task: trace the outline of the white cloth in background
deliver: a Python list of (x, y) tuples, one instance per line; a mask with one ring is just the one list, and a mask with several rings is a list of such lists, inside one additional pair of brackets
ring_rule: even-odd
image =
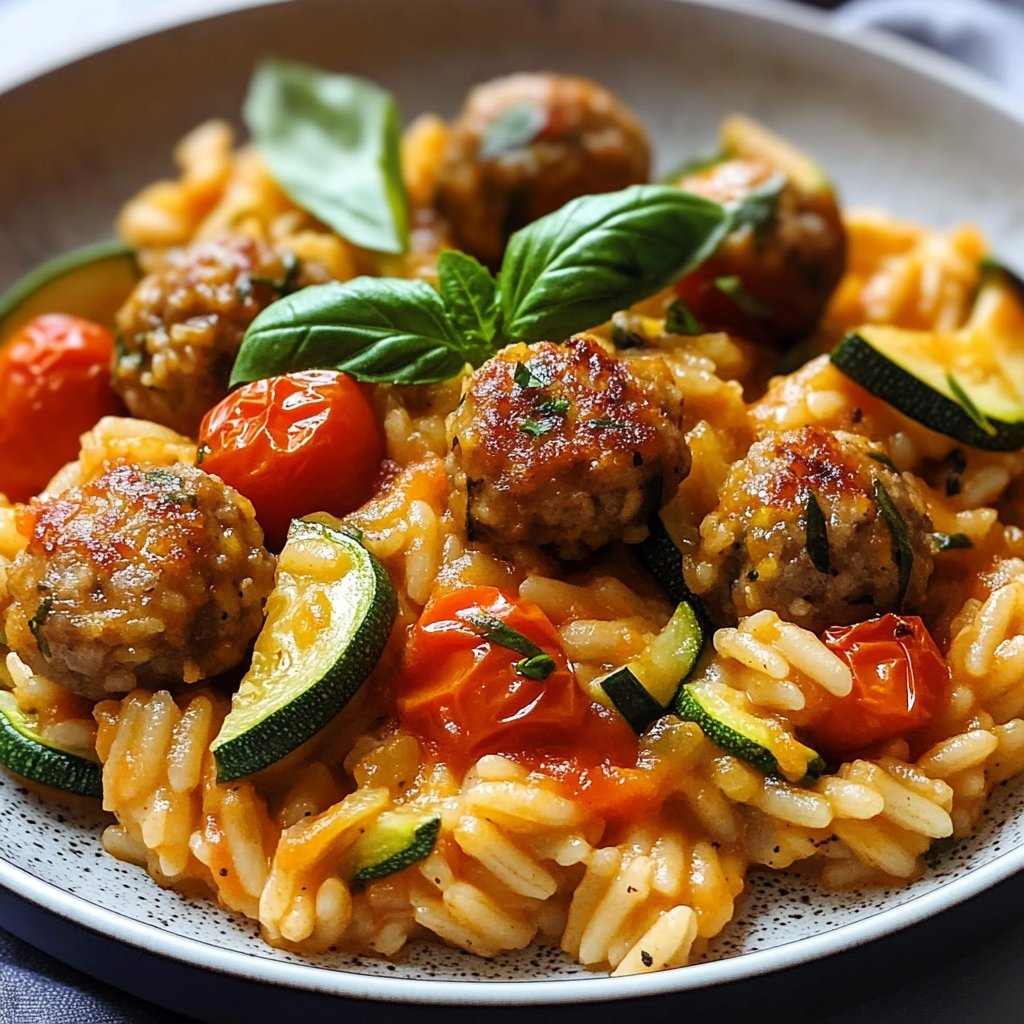
[(857, 0), (851, 0), (836, 11), (833, 17), (840, 25), (856, 28), (868, 27), (889, 31), (942, 52), (961, 61), (1002, 85), (1020, 97), (1024, 106), (1024, 0)]

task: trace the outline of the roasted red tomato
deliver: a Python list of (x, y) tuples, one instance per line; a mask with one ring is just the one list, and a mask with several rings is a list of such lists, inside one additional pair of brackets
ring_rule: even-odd
[(839, 755), (910, 733), (928, 723), (936, 712), (948, 688), (949, 671), (945, 660), (919, 617), (898, 615), (889, 613), (851, 626), (833, 627), (822, 635), (823, 642), (850, 666), (853, 676), (853, 689), (846, 698), (826, 697), (820, 712), (806, 730), (816, 745), (829, 754)]
[(218, 476), (251, 500), (270, 547), (283, 547), (290, 519), (321, 510), (341, 517), (370, 498), (384, 453), (383, 437), (369, 403), (358, 383), (343, 373), (324, 370), (311, 370), (253, 382), (236, 390), (207, 413), (200, 427), (198, 462), (203, 469)]
[(589, 700), (577, 683), (553, 625), (537, 606), (516, 601), (493, 587), (477, 586), (460, 589), (430, 602), (409, 637), (398, 698), (399, 725), (420, 738), (457, 772), (464, 771), (485, 754), (500, 753), (559, 778), (600, 813), (616, 817), (654, 797), (653, 786), (636, 767), (638, 741), (623, 719)]
[(39, 492), (62, 465), (78, 456), (80, 435), (91, 428), (102, 416), (117, 414), (123, 409), (108, 380), (115, 344), (110, 330), (89, 321), (64, 314), (47, 314), (25, 324), (0, 349), (0, 491), (13, 501), (25, 501)]

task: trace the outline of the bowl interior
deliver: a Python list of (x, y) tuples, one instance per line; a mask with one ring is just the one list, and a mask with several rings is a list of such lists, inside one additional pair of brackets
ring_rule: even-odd
[[(712, 146), (718, 121), (730, 111), (743, 111), (769, 123), (820, 158), (848, 204), (875, 206), (941, 227), (972, 220), (988, 234), (995, 251), (1017, 266), (1024, 264), (1024, 206), (1005, 202), (1017, 194), (1024, 157), (1024, 129), (1013, 118), (959, 88), (799, 24), (818, 24), (808, 16), (777, 10), (781, 21), (766, 17), (751, 4), (737, 10), (665, 0), (377, 0), (312, 0), (302, 3), (268, 5), (177, 28), (86, 58), (0, 96), (0, 137), (13, 141), (0, 164), (0, 286), (48, 255), (108, 234), (119, 205), (140, 186), (172, 172), (171, 147), (185, 131), (208, 116), (237, 114), (252, 64), (265, 55), (294, 57), (374, 78), (395, 92), (407, 118), (426, 110), (454, 114), (468, 85), (492, 76), (522, 69), (554, 69), (590, 75), (614, 89), (642, 115), (654, 142), (660, 170)], [(315, 964), (341, 971), (329, 985), (345, 992), (345, 971), (386, 978), (463, 980), (601, 979), (567, 962), (558, 952), (532, 949), (492, 963), (432, 945), (420, 945), (399, 965), (338, 956), (299, 958), (265, 947), (250, 924), (156, 887), (138, 870), (109, 859), (99, 848), (100, 818), (44, 803), (0, 775), (0, 859), (93, 905), (182, 937), (270, 962)], [(796, 876), (754, 874), (738, 918), (711, 949), (713, 959), (804, 941), (904, 905), (996, 860), (1021, 843), (1024, 784), (1001, 788), (977, 835), (941, 856), (930, 875), (907, 889), (829, 896)], [(685, 970), (668, 987), (687, 987)]]

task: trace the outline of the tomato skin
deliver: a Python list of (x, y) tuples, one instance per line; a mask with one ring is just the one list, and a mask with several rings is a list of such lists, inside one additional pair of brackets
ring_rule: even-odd
[[(638, 744), (634, 734), (620, 717), (590, 701), (577, 683), (554, 627), (538, 606), (516, 601), (492, 586), (465, 587), (430, 601), (409, 636), (397, 698), (399, 726), (417, 736), (457, 773), (462, 773), (486, 754), (502, 754), (557, 778), (598, 812), (612, 817), (633, 812), (646, 800), (654, 799), (654, 787), (636, 767)], [(523, 655), (488, 641), (463, 618), (474, 611), (499, 619), (534, 642), (555, 660), (556, 669), (541, 682), (518, 675), (515, 665)]]
[(350, 376), (330, 370), (310, 370), (252, 382), (233, 392), (207, 413), (200, 427), (198, 465), (216, 475), (251, 500), (270, 547), (282, 548), (291, 519), (322, 510), (341, 517), (370, 499), (384, 454), (383, 438), (372, 409), (360, 386)]
[(101, 417), (122, 413), (122, 406), (110, 383), (110, 367), (115, 348), (112, 332), (90, 321), (63, 314), (45, 314), (23, 325), (0, 348), (0, 491), (13, 501), (22, 502), (41, 491), (60, 467), (78, 456), (80, 435), (92, 428)]
[(813, 722), (806, 729), (818, 748), (831, 755), (840, 755), (911, 733), (925, 725), (933, 718), (948, 690), (950, 669), (920, 617), (889, 613), (851, 626), (833, 627), (821, 635), (825, 645), (849, 665), (853, 675), (853, 689), (847, 697), (824, 696)]

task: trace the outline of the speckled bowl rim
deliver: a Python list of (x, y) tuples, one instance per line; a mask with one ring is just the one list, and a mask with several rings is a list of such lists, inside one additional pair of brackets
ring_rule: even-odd
[[(474, 1006), (521, 1006), (600, 1002), (665, 995), (733, 982), (774, 972), (845, 951), (899, 931), (956, 906), (1024, 869), (1023, 845), (969, 871), (964, 875), (902, 904), (822, 934), (791, 940), (774, 947), (655, 974), (615, 979), (603, 977), (525, 981), (460, 981), (382, 977), (278, 961), (269, 956), (227, 950), (202, 940), (172, 934), (68, 892), (0, 858), (0, 885), (19, 897), (78, 926), (172, 961), (243, 979), (331, 995), (384, 1002)], [(792, 29), (810, 38), (830, 38), (894, 63), (930, 81), (943, 84), (1000, 113), (1024, 129), (1024, 114), (996, 87), (963, 66), (905, 41), (870, 31), (837, 31), (826, 14), (777, 0), (661, 0), (738, 13)], [(35, 62), (22, 60), (0, 76), (0, 103), (12, 88), (63, 65), (120, 44), (193, 21), (202, 21), (274, 3), (281, 0), (185, 0), (174, 13), (140, 10), (124, 16), (116, 29), (93, 37), (81, 36), (56, 58), (52, 53)]]

